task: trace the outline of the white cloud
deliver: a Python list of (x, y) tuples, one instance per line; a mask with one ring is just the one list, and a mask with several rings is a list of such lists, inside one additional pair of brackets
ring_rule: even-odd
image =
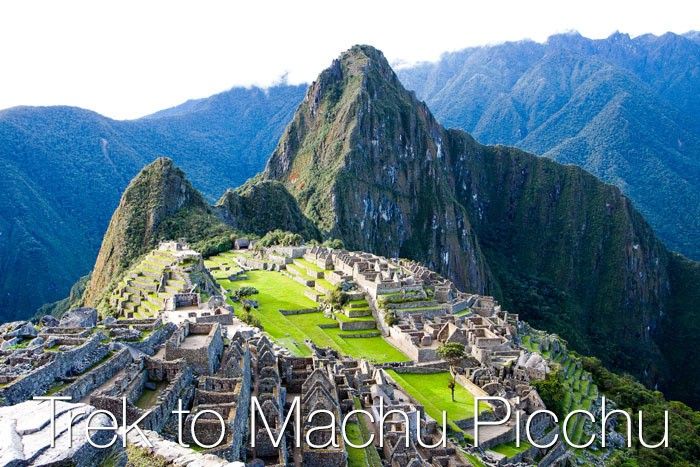
[(393, 63), (437, 59), (441, 53), (470, 46), (530, 38), (541, 42), (554, 33), (577, 30), (587, 37), (601, 38), (617, 30), (636, 35), (647, 33), (682, 32), (700, 28), (700, 3), (674, 0), (652, 2), (596, 0), (582, 1), (440, 1), (406, 2), (357, 0), (345, 2), (319, 1), (257, 1), (253, 2), (146, 0), (93, 1), (20, 0), (0, 3), (0, 108), (18, 105), (78, 105), (117, 118), (134, 118), (193, 98), (207, 96), (235, 85), (270, 85), (286, 74), (290, 82), (309, 82), (341, 52), (356, 43), (368, 43), (380, 48)]

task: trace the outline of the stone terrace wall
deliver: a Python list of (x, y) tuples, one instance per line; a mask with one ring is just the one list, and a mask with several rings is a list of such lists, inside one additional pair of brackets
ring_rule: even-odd
[(106, 337), (100, 333), (97, 333), (81, 346), (62, 352), (57, 352), (53, 360), (29, 373), (18, 378), (0, 390), (0, 397), (5, 405), (13, 405), (27, 400), (35, 396), (43, 395), (59, 380), (72, 373), (80, 373), (107, 355), (109, 347), (100, 342)]
[(94, 390), (103, 384), (111, 378), (118, 372), (132, 362), (131, 354), (127, 348), (123, 348), (106, 361), (80, 377), (67, 387), (57, 393), (60, 396), (70, 396), (73, 402), (80, 401)]
[(347, 466), (347, 455), (345, 451), (336, 449), (328, 450), (330, 449), (306, 449), (304, 452), (304, 467), (343, 467)]
[(141, 341), (128, 341), (122, 342), (125, 344), (149, 355), (154, 355), (157, 348), (161, 346), (173, 333), (178, 327), (172, 323), (167, 323), (155, 329), (148, 337)]
[(392, 327), (387, 340), (414, 361), (420, 363), (440, 360), (436, 348), (419, 347), (412, 343), (410, 335), (404, 333), (399, 330)]
[(93, 395), (90, 400), (91, 405), (110, 412), (114, 414), (119, 424), (122, 424), (123, 402), (121, 397), (127, 397), (127, 405), (126, 416), (128, 424), (134, 423), (147, 411), (132, 404), (140, 395), (139, 390), (143, 390), (143, 385), (147, 379), (158, 380), (159, 376), (165, 378), (171, 378), (168, 385), (159, 395), (155, 404), (150, 409), (151, 413), (138, 425), (145, 429), (159, 431), (163, 428), (167, 420), (171, 415), (183, 390), (192, 384), (193, 373), (190, 367), (182, 360), (174, 362), (163, 362), (148, 360), (142, 363), (142, 370), (136, 378), (129, 385), (125, 393), (115, 394), (109, 394), (102, 393)]

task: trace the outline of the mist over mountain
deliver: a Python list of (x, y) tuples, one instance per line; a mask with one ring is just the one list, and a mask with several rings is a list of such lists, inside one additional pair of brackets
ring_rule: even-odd
[(265, 90), (254, 88), (239, 88), (204, 99), (193, 101), (139, 120), (116, 121), (87, 110), (68, 107), (21, 107), (0, 111), (0, 192), (4, 194), (0, 199), (0, 315), (5, 319), (30, 316), (41, 304), (64, 297), (73, 283), (91, 269), (111, 215), (130, 179), (145, 165), (161, 155), (168, 155), (186, 170), (193, 183), (210, 201), (216, 199), (229, 187), (239, 185), (262, 168), (307, 87), (282, 85)]
[(526, 41), (469, 49), (444, 55), (437, 63), (429, 63), (398, 71), (401, 81), (424, 100), (444, 125), (465, 130), (484, 143), (513, 145), (567, 164), (576, 164), (617, 187), (627, 194), (669, 247), (695, 259), (700, 258), (700, 105), (700, 48), (697, 32), (681, 35), (669, 33), (660, 36), (646, 35), (634, 38), (618, 33), (601, 40), (591, 40), (576, 34), (554, 35), (544, 44)]

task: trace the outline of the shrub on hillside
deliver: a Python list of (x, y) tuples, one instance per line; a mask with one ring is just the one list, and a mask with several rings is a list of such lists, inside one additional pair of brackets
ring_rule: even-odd
[(285, 246), (298, 246), (303, 244), (303, 238), (300, 234), (284, 231), (278, 229), (266, 233), (256, 244), (256, 247)]

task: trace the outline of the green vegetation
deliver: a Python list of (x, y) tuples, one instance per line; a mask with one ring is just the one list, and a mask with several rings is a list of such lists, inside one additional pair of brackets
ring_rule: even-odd
[[(695, 259), (700, 259), (700, 230), (696, 221), (700, 216), (700, 193), (697, 181), (699, 136), (697, 92), (689, 80), (696, 63), (697, 45), (691, 40), (676, 34), (632, 39), (621, 33), (606, 39), (594, 41), (585, 37), (561, 35), (554, 37), (541, 47), (528, 42), (508, 43), (486, 48), (463, 50), (435, 63), (398, 70), (401, 81), (424, 101), (439, 120), (466, 131), (482, 143), (515, 146), (565, 163), (578, 165), (605, 181), (618, 186), (631, 198), (668, 246)], [(670, 135), (685, 134), (688, 142), (679, 147)], [(547, 77), (549, 91), (544, 96), (537, 77)], [(676, 82), (679, 90), (668, 94), (668, 82)], [(487, 79), (489, 86), (474, 86), (474, 81)], [(588, 70), (585, 78), (575, 79), (582, 70)], [(662, 60), (657, 54), (662, 48), (665, 52)], [(625, 52), (634, 48), (634, 56)]]
[(286, 232), (278, 229), (266, 233), (256, 244), (257, 247), (268, 247), (277, 245), (286, 246), (298, 246), (302, 244), (304, 240), (300, 234), (290, 232)]
[(561, 421), (567, 414), (565, 406), (565, 401), (567, 394), (567, 388), (563, 381), (563, 377), (560, 370), (557, 368), (549, 372), (544, 380), (536, 381), (532, 381), (532, 385), (537, 391), (548, 409), (556, 413)]
[(329, 248), (336, 249), (343, 249), (345, 248), (344, 243), (341, 239), (335, 238), (325, 240), (322, 244), (322, 246)]
[[(592, 376), (584, 369), (581, 358), (574, 352), (563, 348), (562, 352), (553, 356), (551, 352), (542, 350), (537, 336), (525, 335), (522, 339), (522, 345), (528, 350), (539, 353), (548, 360), (553, 371), (542, 381), (534, 381), (533, 384), (549, 409), (556, 413), (562, 421), (565, 415), (575, 410), (589, 410), (598, 396), (598, 388), (591, 381)], [(584, 434), (584, 417), (578, 416), (568, 424), (568, 432), (570, 439), (576, 443), (580, 444), (588, 438)]]
[[(593, 380), (603, 394), (610, 398), (622, 409), (634, 414), (641, 410), (644, 415), (644, 438), (647, 443), (657, 443), (662, 437), (664, 422), (664, 411), (669, 411), (669, 447), (661, 449), (646, 449), (641, 446), (637, 437), (637, 420), (633, 428), (633, 447), (625, 451), (618, 451), (606, 465), (617, 467), (639, 466), (644, 467), (661, 467), (671, 465), (687, 466), (700, 465), (700, 412), (695, 411), (683, 403), (674, 401), (666, 401), (660, 392), (648, 389), (629, 375), (618, 375), (606, 369), (597, 358), (583, 357), (583, 368), (593, 375)], [(618, 431), (625, 432), (621, 427)]]
[(498, 453), (510, 458), (530, 449), (532, 446), (528, 443), (524, 441), (520, 442), (520, 447), (517, 447), (515, 441), (513, 441), (508, 443), (504, 443), (493, 447), (490, 450)]
[(295, 233), (307, 240), (320, 240), (320, 234), (312, 222), (303, 215), (294, 199), (283, 185), (276, 181), (264, 181), (256, 177), (235, 190), (227, 190), (217, 203), (217, 207), (229, 224), (241, 231), (261, 236), (276, 230)]
[[(381, 459), (374, 444), (370, 444), (364, 449), (347, 446), (348, 458), (348, 467), (382, 467)], [(361, 414), (356, 414), (358, 422), (348, 422), (346, 429), (348, 439), (355, 445), (361, 445), (370, 440), (371, 435), (365, 419)], [(358, 410), (362, 409), (361, 405), (358, 399), (354, 397), (354, 408)]]
[[(447, 361), (451, 367), (455, 366), (465, 355), (465, 346), (459, 343), (452, 342), (440, 345), (437, 351), (439, 357)], [(456, 378), (453, 376), (448, 383), (448, 387), (451, 392), (451, 399), (453, 403), (455, 400), (455, 390), (457, 385)]]
[[(442, 423), (442, 412), (446, 411), (449, 427), (456, 431), (461, 431), (454, 422), (460, 420), (472, 418), (474, 414), (474, 396), (466, 389), (458, 384), (455, 389), (455, 400), (451, 402), (451, 391), (448, 386), (452, 378), (449, 372), (445, 372), (430, 374), (406, 374), (398, 373), (393, 370), (386, 371), (404, 390), (420, 404), (424, 406), (426, 413), (440, 424)], [(488, 405), (482, 402), (479, 406), (479, 412), (489, 409)]]
[(132, 444), (128, 444), (126, 449), (129, 467), (168, 467), (170, 464), (165, 459), (150, 452), (147, 449), (136, 446)]
[(135, 403), (136, 406), (142, 409), (150, 409), (156, 402), (158, 397), (163, 390), (169, 384), (166, 382), (155, 382), (155, 389), (144, 388), (140, 396)]
[(255, 295), (259, 293), (257, 289), (254, 287), (246, 286), (238, 289), (234, 290), (232, 295), (240, 299), (241, 298), (251, 296), (251, 295)]
[(334, 319), (325, 317), (321, 312), (284, 316), (278, 310), (294, 310), (315, 308), (319, 305), (303, 294), (308, 288), (279, 272), (267, 271), (248, 271), (244, 280), (231, 281), (222, 277), (214, 271), (214, 275), (220, 285), (229, 292), (242, 287), (255, 287), (259, 292), (255, 298), (259, 304), (259, 308), (250, 310), (250, 314), (257, 318), (265, 331), (278, 342), (297, 355), (310, 355), (311, 351), (304, 342), (309, 339), (319, 346), (333, 348), (349, 356), (366, 359), (377, 362), (404, 361), (409, 360), (406, 356), (379, 336), (373, 337), (354, 337), (362, 332), (341, 331), (337, 328), (321, 328), (320, 325), (332, 325), (337, 323)]

